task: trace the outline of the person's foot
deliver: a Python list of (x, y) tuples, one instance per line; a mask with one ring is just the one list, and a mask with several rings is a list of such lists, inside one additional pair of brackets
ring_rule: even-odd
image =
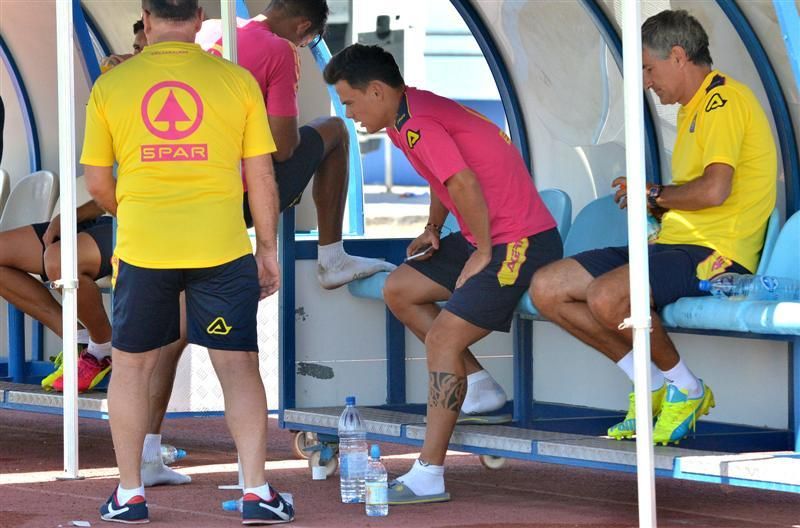
[(703, 390), (702, 394), (697, 398), (689, 398), (687, 391), (682, 390), (671, 384), (667, 386), (667, 390), (661, 413), (653, 431), (653, 443), (666, 445), (670, 443), (678, 444), (680, 440), (686, 437), (690, 432), (695, 430), (697, 419), (702, 416), (708, 414), (710, 409), (715, 406), (714, 396), (710, 388), (700, 380)]
[(376, 273), (384, 271), (390, 272), (396, 268), (395, 265), (383, 260), (349, 255), (345, 254), (343, 258), (339, 259), (336, 266), (327, 268), (318, 263), (317, 274), (318, 279), (321, 286), (326, 289), (335, 289), (352, 281), (368, 277)]
[(427, 494), (416, 494), (409, 486), (398, 480), (394, 480), (388, 485), (387, 499), (388, 505), (397, 505), (418, 504), (438, 502), (445, 502), (450, 500), (450, 495), (446, 492)]
[(242, 524), (247, 525), (275, 524), (292, 522), (294, 519), (294, 508), (292, 504), (270, 486), (269, 489), (271, 493), (269, 500), (265, 500), (253, 493), (248, 493), (244, 495), (242, 502)]
[[(85, 392), (95, 387), (108, 373), (111, 369), (111, 359), (108, 355), (100, 361), (87, 351), (85, 351), (80, 354), (78, 361), (78, 392)], [(60, 392), (63, 392), (63, 375), (55, 379), (52, 384), (53, 389)]]
[[(631, 438), (636, 434), (636, 421), (635, 392), (629, 393), (629, 407), (624, 420), (610, 427), (607, 432), (608, 436), (619, 440)], [(657, 418), (661, 414), (662, 407), (666, 392), (666, 383), (662, 387), (656, 390), (651, 392), (652, 412), (653, 418)]]
[(63, 374), (63, 351), (60, 351), (55, 357), (51, 357), (51, 361), (53, 362), (55, 370), (49, 375), (42, 379), (41, 386), (44, 390), (49, 391), (53, 390), (53, 384), (55, 380), (60, 378)]
[(190, 483), (192, 479), (189, 475), (185, 475), (178, 472), (165, 465), (162, 460), (142, 462), (141, 467), (141, 477), (143, 486), (148, 487), (163, 485), (178, 485)]
[(503, 407), (507, 401), (507, 395), (503, 389), (491, 376), (487, 371), (482, 370), (468, 376), (468, 386), (464, 401), (461, 408), (462, 413), (468, 415), (482, 415), (491, 413)]
[(117, 522), (129, 524), (140, 524), (149, 523), (148, 509), (145, 498), (138, 495), (132, 498), (122, 505), (117, 501), (117, 490), (115, 490), (106, 502), (100, 509), (100, 515), (102, 520), (112, 522)]

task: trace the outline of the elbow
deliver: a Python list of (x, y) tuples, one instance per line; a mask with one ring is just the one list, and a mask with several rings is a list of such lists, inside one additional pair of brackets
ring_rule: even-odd
[(285, 141), (281, 141), (276, 145), (277, 149), (276, 151), (272, 153), (273, 160), (279, 162), (284, 162), (290, 159), (294, 154), (300, 142), (299, 133), (290, 139)]
[(102, 183), (99, 179), (91, 178), (86, 178), (85, 181), (86, 189), (90, 196), (98, 203), (98, 198), (102, 198), (103, 194), (105, 190)]
[(726, 187), (724, 188), (721, 187), (713, 189), (707, 194), (708, 204), (709, 207), (717, 207), (723, 205), (730, 195), (731, 189)]

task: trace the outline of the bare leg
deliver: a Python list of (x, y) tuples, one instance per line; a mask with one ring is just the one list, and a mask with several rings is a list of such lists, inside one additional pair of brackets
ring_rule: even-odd
[[(629, 267), (626, 265), (611, 271), (593, 281), (587, 292), (587, 304), (595, 320), (604, 327), (605, 332), (617, 334), (628, 343), (632, 343), (632, 332), (628, 330), (618, 330), (618, 326), (630, 312)], [(655, 310), (651, 310), (652, 323), (651, 344), (651, 356), (653, 361), (660, 370), (667, 371), (674, 367), (679, 362), (679, 355), (673, 343), (664, 329)]]
[(265, 391), (259, 372), (257, 352), (222, 351), (209, 349), (209, 355), (222, 387), (225, 401), (225, 418), (238, 451), (244, 476), (244, 484), (246, 488), (262, 486), (266, 481), (265, 469), (267, 437), (267, 407)]
[(314, 178), (312, 194), (316, 206), (319, 228), (319, 245), (326, 245), (334, 243), (342, 239), (342, 230), (349, 175), (349, 137), (344, 123), (340, 118), (332, 117), (317, 118), (309, 124), (319, 133), (323, 140), (324, 146), (323, 158)]
[(157, 364), (152, 376), (150, 386), (150, 414), (148, 430), (148, 434), (160, 434), (163, 421), (170, 399), (174, 383), (177, 367), (182, 354), (187, 345), (186, 333), (185, 294), (183, 291), (180, 295), (180, 336), (178, 340), (165, 346), (161, 347)]
[(140, 471), (142, 447), (148, 424), (148, 404), (150, 379), (158, 358), (158, 349), (140, 353), (130, 353), (113, 349), (112, 356), (114, 367), (114, 372), (109, 385), (108, 395), (109, 417), (116, 458), (120, 473), (120, 483), (123, 488), (134, 489), (141, 485)]
[[(538, 310), (550, 320), (580, 340), (596, 349), (616, 362), (631, 350), (630, 332), (626, 334), (609, 328), (596, 319), (587, 303), (588, 292), (595, 279), (574, 259), (565, 259), (551, 264), (538, 271), (534, 276), (530, 291), (531, 296)], [(615, 328), (622, 320), (615, 322)], [(624, 288), (627, 293), (628, 289), (627, 283)]]
[(466, 373), (464, 367), (464, 352), (467, 347), (489, 334), (490, 331), (473, 325), (445, 310), (436, 319), (425, 340), (429, 375), (429, 390), (426, 432), (420, 458), (433, 465), (443, 465), (449, 441), (454, 429), (467, 388)]
[[(78, 257), (77, 266), (79, 285), (77, 292), (78, 306), (78, 318), (88, 331), (93, 342), (98, 343), (107, 343), (111, 341), (112, 332), (110, 323), (102, 301), (102, 294), (95, 282), (101, 263), (101, 254), (93, 238), (87, 234), (81, 232), (77, 237), (77, 253)], [(48, 277), (52, 280), (61, 279), (61, 243), (57, 242), (49, 246), (44, 254), (44, 261)]]
[(0, 296), (20, 310), (41, 322), (58, 336), (62, 336), (62, 322), (61, 307), (41, 282), (29, 275), (29, 273), (43, 274), (43, 248), (31, 226), (25, 226), (16, 229), (0, 233)]
[[(394, 315), (424, 343), (427, 335), (442, 310), (435, 302), (448, 300), (451, 295), (449, 290), (407, 265), (402, 265), (389, 275), (385, 284), (383, 294), (385, 302)], [(465, 349), (463, 356), (465, 376), (484, 369), (469, 349)]]

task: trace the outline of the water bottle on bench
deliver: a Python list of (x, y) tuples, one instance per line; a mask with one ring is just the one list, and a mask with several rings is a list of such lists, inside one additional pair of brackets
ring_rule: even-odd
[(779, 301), (800, 301), (800, 280), (782, 277), (729, 273), (723, 273), (709, 280), (700, 280), (699, 289), (705, 292), (709, 292), (716, 297), (734, 300)]

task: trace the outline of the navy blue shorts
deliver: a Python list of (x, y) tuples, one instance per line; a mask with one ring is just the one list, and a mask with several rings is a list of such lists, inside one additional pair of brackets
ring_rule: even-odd
[[(721, 255), (712, 249), (695, 245), (652, 244), (648, 246), (651, 294), (657, 311), (682, 297), (691, 297), (709, 295), (699, 289), (699, 281), (708, 279), (725, 272), (732, 272), (746, 274), (752, 273), (739, 264)], [(620, 246), (586, 251), (572, 257), (588, 271), (595, 278), (629, 263), (628, 246)]]
[(213, 349), (258, 352), (257, 325), (257, 309), (260, 293), (256, 263), (253, 255), (246, 255), (231, 262), (210, 268), (188, 269), (154, 269), (137, 267), (115, 258), (113, 312), (113, 347), (126, 352), (143, 352), (159, 348), (178, 339), (180, 326), (179, 296), (181, 291), (186, 291), (187, 338), (190, 343)]
[[(324, 153), (324, 142), (318, 131), (307, 125), (299, 128), (300, 142), (290, 158), (282, 162), (273, 162), (279, 197), (279, 204), (281, 212), (298, 204), (305, 189), (321, 163)], [(246, 193), (245, 192), (243, 206), (245, 221), (248, 228), (253, 226), (252, 218)]]
[(456, 282), (466, 261), (476, 249), (460, 232), (453, 233), (441, 239), (439, 248), (430, 259), (423, 261), (413, 260), (405, 263), (453, 293), (443, 308), (476, 326), (489, 330), (508, 332), (517, 304), (530, 285), (533, 274), (540, 268), (561, 258), (563, 251), (562, 242), (558, 230), (554, 228), (521, 240), (493, 246), (491, 261), (482, 271), (468, 280), (462, 287), (455, 289)]
[[(99, 250), (101, 257), (100, 268), (94, 280), (110, 275), (112, 271), (111, 263), (111, 259), (113, 251), (113, 219), (108, 216), (101, 216), (94, 219), (79, 223), (77, 226), (77, 233), (85, 233), (91, 237), (95, 242)], [(44, 223), (31, 224), (42, 246), (42, 257), (44, 257), (44, 246), (43, 237), (51, 222), (42, 222)], [(47, 282), (50, 280), (44, 272), (44, 263), (42, 267), (43, 272), (41, 276), (43, 282)], [(61, 239), (56, 237), (55, 242)]]

